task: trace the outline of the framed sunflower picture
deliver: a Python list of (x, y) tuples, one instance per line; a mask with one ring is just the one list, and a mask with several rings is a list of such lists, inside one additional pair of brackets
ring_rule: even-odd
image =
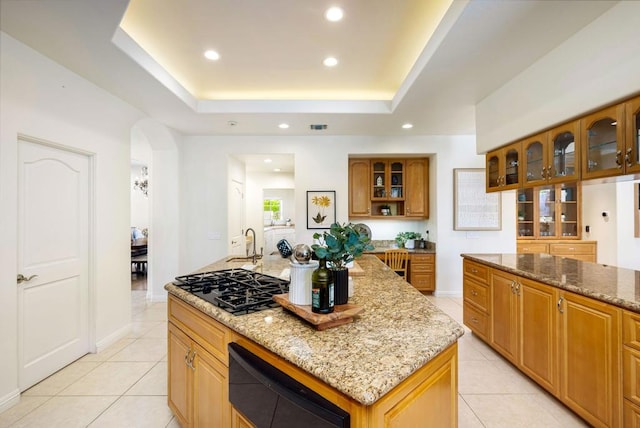
[(329, 229), (331, 225), (336, 222), (336, 208), (335, 203), (336, 195), (336, 191), (307, 191), (307, 229)]

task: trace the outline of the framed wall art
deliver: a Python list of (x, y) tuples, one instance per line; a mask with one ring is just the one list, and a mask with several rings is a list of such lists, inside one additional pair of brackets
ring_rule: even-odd
[(307, 229), (329, 229), (331, 225), (336, 222), (336, 207), (335, 203), (336, 199), (336, 191), (307, 191)]
[(490, 193), (486, 193), (485, 180), (485, 169), (479, 168), (469, 168), (465, 169), (454, 169), (454, 230), (465, 230), (469, 231), (478, 230), (501, 230), (501, 196), (500, 192)]

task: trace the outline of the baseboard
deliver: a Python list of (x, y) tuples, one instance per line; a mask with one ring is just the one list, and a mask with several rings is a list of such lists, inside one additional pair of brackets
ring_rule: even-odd
[(131, 324), (127, 324), (127, 325), (109, 335), (96, 343), (96, 352), (100, 352), (102, 351), (111, 345), (122, 339), (127, 337), (131, 331)]
[(462, 292), (460, 291), (440, 291), (436, 290), (434, 293), (435, 298), (436, 297), (462, 297)]
[(12, 407), (20, 402), (20, 393), (19, 389), (17, 389), (0, 398), (0, 413)]

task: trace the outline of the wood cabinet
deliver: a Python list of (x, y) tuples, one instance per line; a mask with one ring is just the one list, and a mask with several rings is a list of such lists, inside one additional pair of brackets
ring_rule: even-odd
[(582, 179), (588, 179), (613, 176), (623, 174), (624, 170), (623, 154), (624, 150), (624, 104), (618, 104), (584, 117), (581, 122), (582, 137), (584, 144), (582, 166)]
[(560, 184), (522, 189), (517, 191), (517, 233), (518, 239), (581, 239), (581, 213), (580, 192), (581, 188), (579, 183), (560, 183)]
[[(593, 426), (621, 427), (623, 418), (622, 378), (624, 378), (624, 427), (640, 421), (640, 397), (640, 315), (625, 312), (624, 365), (622, 355), (621, 310), (614, 306), (465, 259), (463, 263), (463, 316), (465, 325), (527, 375), (559, 399)], [(488, 311), (484, 302), (485, 286), (489, 292)], [(483, 328), (483, 316), (491, 327), (488, 333)]]
[(353, 158), (349, 160), (349, 217), (369, 217), (371, 214), (371, 197), (369, 191), (370, 160), (366, 159)]
[(522, 150), (522, 144), (518, 142), (490, 152), (486, 156), (486, 184), (487, 192), (507, 190), (518, 188), (522, 182), (521, 154)]
[(578, 180), (580, 176), (579, 161), (580, 136), (579, 127), (579, 121), (573, 121), (521, 141), (524, 158), (523, 178), (522, 182), (524, 187), (532, 187), (549, 184)]
[(626, 174), (633, 173), (640, 173), (640, 96), (625, 102), (625, 135), (624, 164), (624, 169)]
[(640, 427), (640, 314), (632, 313), (628, 311), (623, 311), (623, 386), (624, 408), (624, 427)]
[(564, 241), (560, 240), (556, 241), (538, 240), (518, 240), (517, 245), (517, 252), (526, 254), (543, 253), (559, 256), (596, 263), (597, 261), (597, 241)]
[(410, 255), (408, 282), (421, 292), (431, 292), (435, 291), (435, 254), (424, 254), (414, 253)]
[(405, 219), (428, 218), (429, 212), (428, 167), (428, 159), (424, 158), (392, 159), (372, 159), (350, 158), (349, 163), (349, 218)]
[[(228, 401), (228, 362), (226, 346), (229, 341), (229, 336), (226, 328), (206, 318), (187, 305), (170, 296), (168, 308), (169, 313), (168, 334), (168, 404), (183, 427), (193, 427), (230, 426), (231, 407)], [(212, 355), (212, 350), (222, 359)]]
[(593, 426), (606, 426), (613, 427), (621, 425), (622, 403), (620, 379), (621, 342), (620, 317), (620, 310), (613, 306), (566, 291), (560, 291), (559, 311), (560, 375), (560, 399)]

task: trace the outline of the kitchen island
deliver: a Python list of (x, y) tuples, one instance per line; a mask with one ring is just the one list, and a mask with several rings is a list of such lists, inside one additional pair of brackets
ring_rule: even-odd
[(464, 322), (475, 334), (527, 375), (586, 420), (592, 426), (616, 427), (621, 426), (637, 426), (640, 419), (640, 271), (609, 266), (546, 254), (463, 254), (463, 310)]
[[(226, 344), (236, 342), (349, 413), (352, 427), (379, 427), (411, 421), (413, 426), (457, 426), (457, 340), (463, 333), (462, 327), (432, 304), (420, 293), (390, 270), (373, 255), (365, 255), (357, 260), (365, 274), (353, 278), (355, 291), (349, 302), (365, 309), (352, 323), (319, 332), (301, 319), (279, 307), (243, 315), (233, 315), (171, 284), (164, 286), (169, 293), (169, 404), (183, 425), (195, 425), (197, 420), (208, 418), (216, 426), (242, 426), (246, 421), (229, 405), (225, 374), (229, 361)], [(289, 261), (278, 256), (265, 256), (258, 264), (257, 271), (279, 277), (289, 266)], [(215, 380), (199, 384), (217, 385), (204, 390), (193, 387), (198, 384), (198, 360), (196, 356), (205, 356), (216, 373)], [(217, 414), (203, 415), (206, 410), (201, 397), (195, 397), (197, 392), (215, 396)], [(243, 266), (243, 262), (220, 261), (205, 267), (201, 271), (217, 270)]]

